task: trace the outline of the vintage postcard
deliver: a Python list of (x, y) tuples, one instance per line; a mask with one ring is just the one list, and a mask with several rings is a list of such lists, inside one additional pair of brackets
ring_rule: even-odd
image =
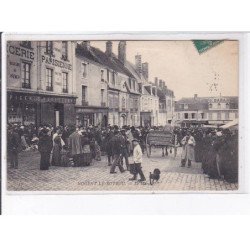
[(5, 86), (2, 91), (6, 101), (4, 122), (3, 126), (6, 138), (4, 171), (6, 175), (6, 191), (11, 192), (41, 191), (142, 192), (234, 192), (239, 190), (239, 159), (238, 154), (239, 108), (239, 39), (196, 39), (135, 39), (127, 38), (117, 39), (111, 35), (102, 39), (79, 38), (73, 35), (62, 38), (58, 36), (32, 36), (28, 39), (17, 35), (7, 35), (3, 41), (5, 52)]

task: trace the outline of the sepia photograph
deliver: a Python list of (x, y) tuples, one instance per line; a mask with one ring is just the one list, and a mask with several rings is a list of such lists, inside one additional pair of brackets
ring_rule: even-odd
[(7, 144), (6, 171), (6, 190), (11, 192), (20, 191), (141, 192), (233, 192), (239, 189), (238, 139), (239, 123), (239, 40), (76, 40), (72, 34), (72, 39), (62, 40), (26, 40), (6, 39), (6, 140)]

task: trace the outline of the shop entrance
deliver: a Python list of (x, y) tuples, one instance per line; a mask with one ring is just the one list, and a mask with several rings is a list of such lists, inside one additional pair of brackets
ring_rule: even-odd
[(55, 126), (64, 126), (64, 109), (63, 104), (55, 104), (54, 111), (55, 109)]
[(102, 127), (107, 127), (108, 123), (108, 120), (106, 115), (104, 115), (102, 119)]

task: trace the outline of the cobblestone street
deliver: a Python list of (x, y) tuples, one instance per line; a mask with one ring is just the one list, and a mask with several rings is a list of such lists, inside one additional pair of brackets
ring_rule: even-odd
[[(110, 175), (106, 157), (102, 155), (102, 161), (99, 162), (95, 161), (88, 167), (75, 168), (75, 167), (66, 168), (60, 167), (52, 167), (47, 171), (40, 171), (39, 166), (40, 156), (38, 152), (22, 152), (19, 156), (19, 169), (12, 169), (8, 167), (8, 179), (7, 190), (10, 191), (226, 191), (237, 190), (237, 184), (230, 183), (220, 180), (210, 179), (202, 173), (201, 163), (193, 163), (192, 168), (180, 168), (180, 151), (175, 159), (172, 153), (167, 157), (161, 157), (161, 149), (153, 149), (151, 158), (147, 158), (145, 154), (143, 157), (143, 171), (147, 180), (145, 183), (141, 183), (129, 180), (131, 176), (130, 172), (120, 173), (117, 168), (117, 174)], [(154, 168), (159, 168), (161, 171), (161, 177), (159, 182), (151, 186), (149, 182), (149, 172), (153, 172)]]

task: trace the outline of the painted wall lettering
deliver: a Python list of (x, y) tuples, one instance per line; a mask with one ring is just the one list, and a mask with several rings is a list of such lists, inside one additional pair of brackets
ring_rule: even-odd
[(42, 62), (48, 64), (58, 67), (69, 70), (72, 70), (72, 65), (68, 63), (61, 61), (55, 59), (47, 56), (45, 56), (43, 54), (42, 58)]
[(15, 55), (28, 59), (34, 60), (34, 52), (30, 51), (26, 49), (10, 45), (9, 45), (7, 49), (7, 52), (13, 55)]

